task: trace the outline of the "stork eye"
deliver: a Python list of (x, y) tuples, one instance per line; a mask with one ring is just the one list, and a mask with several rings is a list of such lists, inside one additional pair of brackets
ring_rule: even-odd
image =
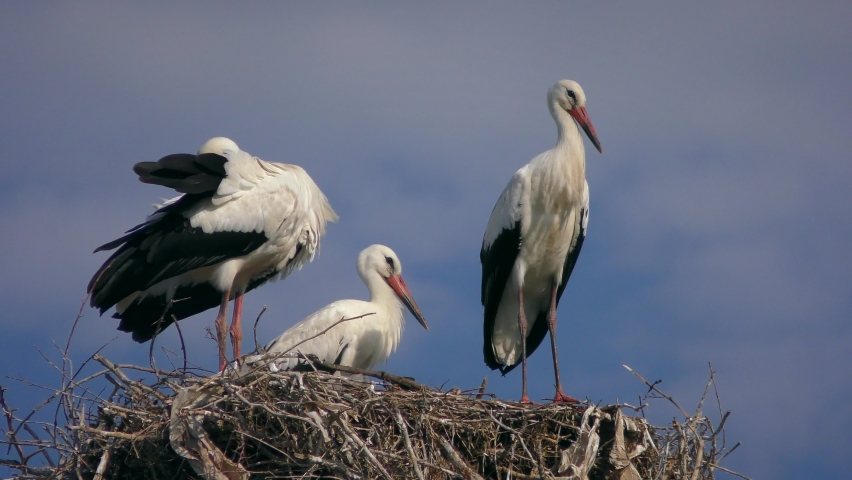
[(568, 95), (572, 100), (576, 101), (576, 95), (574, 91), (570, 89), (566, 89), (567, 96)]
[(394, 260), (390, 257), (385, 257), (386, 262), (391, 270), (392, 271), (395, 269)]

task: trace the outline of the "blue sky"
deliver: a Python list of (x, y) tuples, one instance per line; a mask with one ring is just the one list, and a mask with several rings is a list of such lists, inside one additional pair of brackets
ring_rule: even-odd
[[(244, 315), (251, 319), (267, 305), (257, 336), (264, 343), (312, 311), (336, 299), (367, 297), (354, 268), (358, 252), (371, 243), (386, 243), (401, 257), (406, 279), (431, 327), (427, 333), (409, 319), (401, 347), (384, 368), (431, 384), (475, 388), (487, 374), (491, 391), (508, 400), (520, 395), (520, 371), (501, 378), (482, 361), (479, 247), (491, 208), (513, 172), (555, 142), (556, 130), (544, 104), (547, 87), (563, 77), (582, 83), (605, 154), (586, 147), (591, 206), (588, 237), (559, 311), (558, 341), (566, 394), (604, 402), (635, 401), (646, 389), (620, 366), (627, 363), (692, 409), (699, 398), (710, 361), (717, 372), (723, 408), (734, 410), (727, 424), (729, 444), (744, 443), (724, 464), (757, 478), (839, 478), (846, 473), (843, 444), (851, 424), (852, 236), (852, 88), (850, 3), (763, 2), (680, 5), (625, 2), (596, 6), (566, 3), (322, 3), (41, 4), (4, 2), (0, 7), (0, 140), (3, 174), (0, 178), (0, 302), (0, 358), (5, 376), (21, 375), (39, 384), (58, 385), (59, 378), (34, 349), (53, 351), (52, 342), (64, 344), (92, 273), (106, 257), (91, 250), (140, 222), (169, 190), (137, 182), (130, 166), (174, 152), (193, 152), (210, 136), (228, 136), (254, 156), (304, 166), (342, 217), (328, 229), (319, 258), (283, 282), (268, 285), (247, 296)], [(115, 329), (115, 321), (86, 308), (72, 347), (78, 362), (109, 341), (104, 354), (118, 362), (147, 363), (147, 349)], [(212, 370), (216, 362), (214, 343), (203, 335), (214, 318), (212, 312), (181, 322), (191, 360)], [(552, 397), (552, 371), (547, 348), (530, 358), (530, 396)], [(3, 378), (9, 401), (20, 407), (36, 403), (44, 394)], [(649, 415), (663, 425), (678, 413), (666, 403), (653, 402)], [(173, 328), (157, 344), (177, 348)]]

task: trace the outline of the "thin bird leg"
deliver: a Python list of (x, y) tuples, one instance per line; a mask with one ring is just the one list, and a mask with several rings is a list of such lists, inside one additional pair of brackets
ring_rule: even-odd
[(527, 364), (526, 343), (527, 321), (525, 313), (523, 298), (523, 287), (519, 287), (519, 312), (518, 319), (522, 350), (522, 395), (519, 403), (532, 403), (529, 398), (527, 392)]
[(556, 342), (555, 336), (557, 319), (556, 315), (557, 291), (558, 284), (554, 281), (552, 287), (551, 298), (547, 318), (550, 335), (556, 384), (556, 394), (554, 400), (555, 403), (581, 403), (580, 401), (572, 397), (565, 395), (562, 389), (558, 364)]
[(242, 309), (243, 293), (241, 292), (236, 294), (234, 301), (234, 308), (232, 321), (230, 329), (230, 334), (234, 358), (237, 362), (241, 356), (241, 346), (242, 334), (241, 319)]
[(227, 310), (230, 294), (230, 289), (223, 294), (223, 295), (218, 315), (215, 322), (216, 332), (219, 354), (219, 372), (223, 371), (227, 365), (226, 354), (226, 330), (227, 324), (226, 320)]

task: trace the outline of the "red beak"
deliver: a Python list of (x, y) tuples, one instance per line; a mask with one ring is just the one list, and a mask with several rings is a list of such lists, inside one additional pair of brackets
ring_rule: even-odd
[(393, 275), (387, 279), (387, 282), (399, 298), (406, 306), (412, 314), (425, 329), (428, 330), (428, 326), (419, 308), (413, 298), (409, 289), (400, 275)]
[(575, 107), (568, 112), (582, 128), (599, 152), (602, 153), (602, 148), (597, 136), (595, 129), (589, 117), (585, 107)]

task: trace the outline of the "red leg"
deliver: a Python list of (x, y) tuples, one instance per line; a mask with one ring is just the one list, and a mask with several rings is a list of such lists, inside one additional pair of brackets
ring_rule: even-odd
[(572, 397), (565, 395), (562, 389), (558, 364), (556, 341), (555, 337), (557, 320), (556, 313), (556, 305), (557, 285), (554, 280), (552, 288), (551, 297), (547, 318), (551, 341), (552, 353), (556, 384), (556, 394), (554, 400), (555, 403), (581, 403), (580, 401)]
[(237, 293), (234, 302), (234, 308), (232, 321), (230, 329), (230, 334), (234, 359), (238, 361), (241, 356), (241, 348), (242, 332), (241, 321), (242, 307), (243, 293)]
[(522, 286), (519, 290), (519, 312), (518, 319), (522, 348), (522, 395), (519, 403), (532, 403), (529, 398), (527, 392), (527, 363), (526, 344), (527, 320), (525, 315), (523, 297), (523, 289)]
[(227, 307), (230, 295), (230, 291), (228, 291), (223, 294), (220, 309), (215, 322), (216, 334), (219, 352), (219, 368), (220, 372), (224, 370), (227, 365), (226, 354), (226, 324)]

